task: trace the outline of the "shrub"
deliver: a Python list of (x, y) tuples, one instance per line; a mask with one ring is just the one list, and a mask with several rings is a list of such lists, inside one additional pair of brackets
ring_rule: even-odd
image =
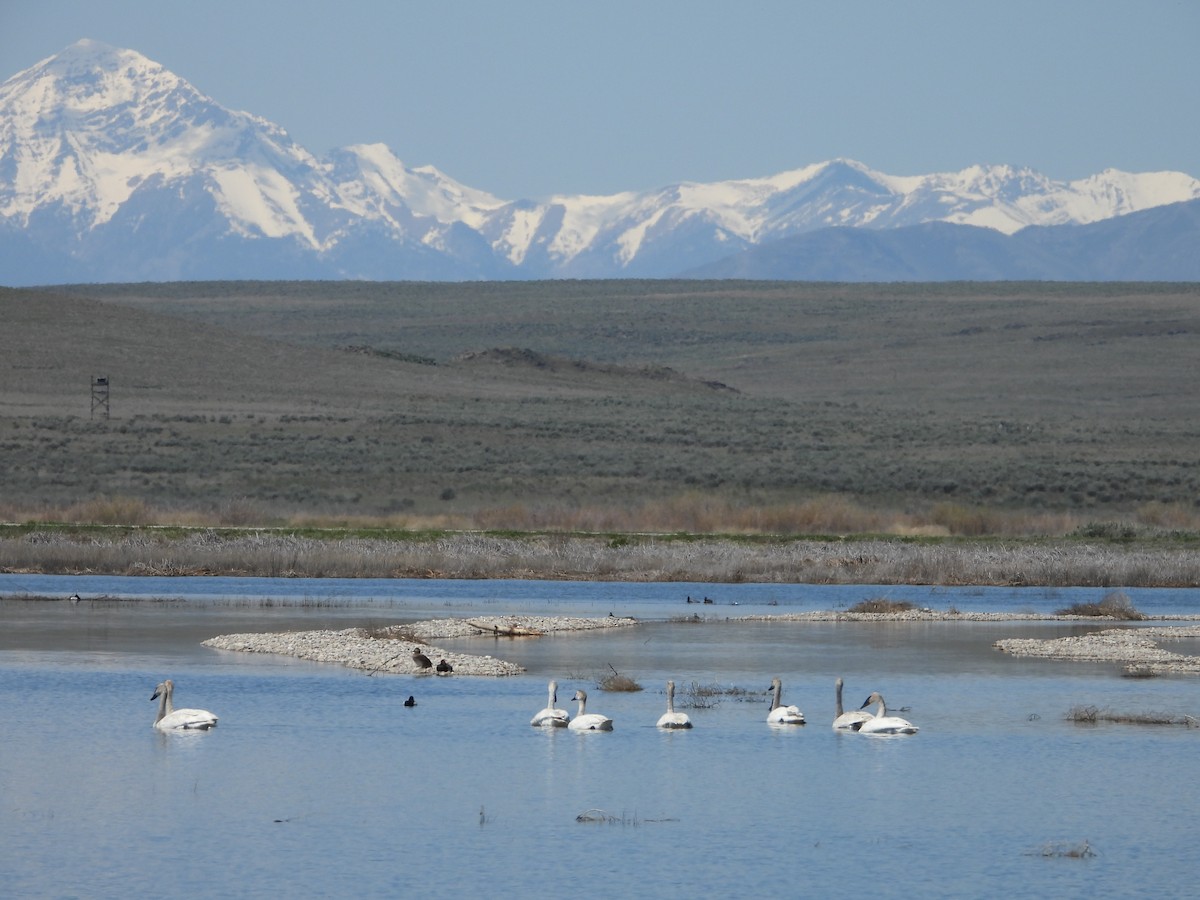
[(1065, 615), (1106, 617), (1126, 621), (1138, 621), (1146, 619), (1146, 616), (1135, 608), (1127, 594), (1121, 591), (1112, 591), (1107, 594), (1098, 602), (1090, 602), (1078, 603), (1057, 611), (1056, 615)]
[(1200, 721), (1189, 715), (1178, 715), (1160, 712), (1120, 713), (1098, 708), (1093, 705), (1073, 707), (1065, 716), (1068, 721), (1083, 724), (1097, 724), (1101, 722), (1124, 724), (1147, 725), (1162, 725), (1183, 726), (1189, 728), (1200, 727)]
[(718, 705), (721, 697), (732, 697), (738, 701), (752, 696), (757, 699), (757, 695), (744, 688), (733, 686), (724, 686), (714, 683), (703, 685), (693, 680), (689, 686), (685, 687), (682, 701), (679, 705), (684, 708), (708, 709)]
[(1086, 840), (1078, 844), (1058, 842), (1049, 842), (1031, 854), (1047, 857), (1062, 858), (1089, 858), (1097, 855), (1095, 851)]
[(598, 681), (598, 687), (602, 690), (610, 692), (637, 692), (643, 690), (642, 686), (631, 677), (620, 674), (610, 665), (612, 673)]
[(897, 601), (884, 598), (869, 598), (856, 603), (847, 610), (852, 613), (868, 613), (883, 614), (909, 611), (915, 608), (913, 603), (906, 601)]
[(1145, 679), (1157, 677), (1157, 674), (1152, 666), (1141, 664), (1131, 664), (1124, 667), (1121, 673), (1122, 677), (1138, 679)]
[(81, 503), (67, 511), (65, 515), (69, 520), (93, 524), (114, 525), (135, 525), (144, 524), (151, 519), (150, 510), (141, 499), (124, 496), (116, 497), (101, 497)]

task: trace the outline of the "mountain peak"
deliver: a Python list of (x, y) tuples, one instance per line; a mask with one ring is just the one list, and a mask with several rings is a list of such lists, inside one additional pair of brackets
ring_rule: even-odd
[(1009, 235), (1027, 226), (1092, 222), (1200, 196), (1200, 181), (1180, 173), (1130, 174), (1111, 170), (1069, 183), (1053, 181), (1029, 168), (980, 164), (955, 172), (893, 177), (847, 157), (810, 164), (771, 176), (709, 183), (681, 182), (656, 190), (599, 196), (556, 194), (545, 202), (507, 201), (455, 181), (430, 164), (410, 168), (384, 144), (356, 143), (318, 160), (280, 127), (249, 113), (229, 110), (141, 53), (85, 38), (0, 84), (0, 260), (23, 267), (25, 283), (60, 281), (68, 272), (84, 281), (223, 277), (488, 278), (664, 277), (755, 247), (833, 226), (879, 231), (932, 222), (978, 225)]
[(103, 66), (119, 61), (123, 58), (132, 58), (144, 59), (145, 57), (133, 50), (121, 48), (90, 38), (82, 38), (46, 60), (62, 67), (77, 65), (90, 66)]
[(88, 38), (84, 38), (8, 79), (0, 87), (0, 97), (15, 91), (27, 91), (31, 85), (48, 80), (64, 86), (85, 85), (92, 89), (88, 92), (95, 98), (95, 88), (102, 86), (123, 85), (165, 76), (178, 80), (162, 66), (133, 50), (119, 48)]
[(234, 160), (280, 164), (287, 158), (309, 161), (305, 151), (295, 148), (282, 130), (248, 114), (229, 112), (181, 78), (143, 55), (85, 38), (5, 81), (0, 90), (0, 166), (13, 173), (9, 190), (0, 192), (0, 214), (24, 222), (37, 208), (60, 208), (79, 230), (89, 230), (110, 220), (142, 184), (182, 177)]

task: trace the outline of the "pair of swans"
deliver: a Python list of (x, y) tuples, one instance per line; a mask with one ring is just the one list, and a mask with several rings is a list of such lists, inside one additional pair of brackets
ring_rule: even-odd
[[(889, 715), (883, 696), (878, 692), (873, 692), (858, 710), (844, 711), (842, 702), (843, 682), (840, 677), (835, 681), (836, 697), (836, 716), (832, 725), (835, 730), (884, 735), (915, 734), (920, 729), (902, 717)], [(769, 724), (805, 725), (803, 713), (795, 706), (783, 706), (781, 700), (781, 679), (775, 678), (770, 686), (773, 694), (771, 709), (766, 718)], [(878, 708), (873, 714), (865, 708), (876, 703)]]
[(164, 731), (193, 730), (208, 730), (217, 726), (218, 717), (207, 710), (185, 708), (176, 710), (173, 704), (173, 681), (168, 679), (157, 685), (150, 700), (159, 699), (159, 704), (154, 723), (155, 728)]
[(579, 702), (579, 708), (576, 716), (573, 720), (566, 710), (554, 707), (557, 701), (557, 682), (551, 681), (548, 686), (548, 706), (535, 714), (530, 723), (534, 727), (566, 728), (577, 731), (612, 731), (613, 723), (611, 719), (603, 715), (586, 713), (586, 692), (578, 689), (573, 699)]
[[(836, 717), (832, 726), (836, 730), (849, 730), (864, 734), (895, 735), (918, 733), (919, 728), (904, 718), (889, 715), (884, 698), (879, 692), (872, 692), (859, 709), (843, 712), (842, 699), (843, 682), (839, 676), (836, 681)], [(865, 708), (873, 704), (877, 704), (876, 712), (872, 713)]]

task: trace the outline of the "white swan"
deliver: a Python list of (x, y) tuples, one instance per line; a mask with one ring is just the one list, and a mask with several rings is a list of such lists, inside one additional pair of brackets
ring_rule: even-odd
[(154, 727), (160, 730), (209, 730), (217, 725), (218, 717), (206, 710), (196, 709), (173, 709), (173, 681), (168, 679), (157, 685), (150, 700), (159, 699), (159, 706), (154, 722)]
[(550, 681), (549, 686), (547, 707), (538, 712), (531, 720), (530, 725), (538, 727), (566, 727), (570, 719), (568, 712), (563, 709), (555, 709), (557, 685), (555, 681)]
[(675, 685), (674, 681), (667, 681), (667, 710), (658, 720), (657, 727), (667, 729), (691, 729), (693, 725), (686, 713), (674, 711), (674, 699)]
[(586, 714), (585, 709), (587, 697), (586, 692), (581, 689), (576, 691), (573, 699), (579, 702), (578, 714), (568, 723), (569, 730), (582, 731), (613, 731), (613, 720), (600, 714)]
[(781, 705), (781, 682), (780, 678), (773, 678), (771, 684), (771, 689), (773, 696), (770, 710), (767, 717), (767, 723), (774, 724), (805, 725), (805, 718), (799, 708), (793, 705), (785, 706)]
[(882, 734), (886, 735), (915, 734), (920, 729), (906, 719), (895, 716), (889, 716), (883, 696), (879, 692), (874, 692), (864, 701), (861, 710), (874, 703), (878, 705), (875, 714), (869, 719), (863, 723), (859, 730), (860, 734)]
[(843, 712), (843, 679), (839, 677), (835, 681), (836, 697), (836, 716), (831, 727), (836, 730), (845, 730), (858, 731), (863, 723), (873, 718), (871, 712), (862, 709)]

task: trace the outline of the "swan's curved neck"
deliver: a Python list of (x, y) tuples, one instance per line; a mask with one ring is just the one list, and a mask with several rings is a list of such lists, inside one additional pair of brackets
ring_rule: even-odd
[(773, 710), (781, 706), (781, 684), (777, 682), (773, 686), (773, 698), (771, 708)]
[(844, 713), (843, 706), (843, 684), (840, 678), (836, 683), (836, 715), (840, 716)]
[(673, 702), (674, 694), (674, 683), (669, 683), (667, 687), (667, 709), (668, 713), (674, 713), (674, 708)]
[(171, 688), (167, 687), (159, 692), (159, 703), (157, 715), (155, 719), (155, 724), (166, 716), (174, 711)]

